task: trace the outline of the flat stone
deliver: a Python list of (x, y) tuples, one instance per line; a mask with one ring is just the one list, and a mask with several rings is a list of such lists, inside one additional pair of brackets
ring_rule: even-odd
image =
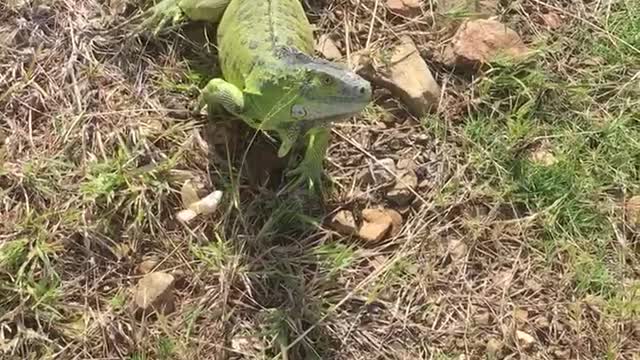
[(395, 236), (400, 233), (402, 229), (403, 221), (402, 215), (397, 211), (392, 209), (385, 209), (385, 212), (391, 217), (392, 221), (392, 226), (389, 234), (391, 237)]
[(342, 58), (342, 54), (340, 50), (334, 41), (326, 34), (321, 34), (317, 40), (315, 49), (319, 53), (325, 58), (329, 60), (337, 60)]
[(464, 241), (460, 239), (452, 238), (448, 243), (448, 251), (454, 261), (458, 263), (467, 255), (468, 248)]
[(377, 209), (366, 209), (362, 211), (363, 223), (358, 232), (358, 236), (363, 240), (368, 242), (377, 243), (385, 238), (393, 226), (393, 218), (383, 210)]
[(530, 160), (535, 163), (545, 166), (550, 166), (556, 163), (557, 161), (555, 157), (551, 151), (547, 149), (542, 148), (532, 152), (530, 155)]
[(425, 61), (424, 61), (411, 37), (407, 35), (403, 35), (399, 44), (393, 49), (389, 63), (389, 65), (383, 68), (376, 77), (378, 82), (406, 105), (410, 112), (416, 116), (420, 117), (436, 110), (440, 99), (441, 89), (435, 80)]
[(464, 22), (453, 37), (452, 45), (445, 52), (445, 61), (449, 66), (470, 67), (475, 68), (481, 65), (492, 61), (502, 54), (517, 60), (522, 59), (529, 54), (529, 50), (520, 37), (516, 32), (505, 25), (495, 20), (485, 19), (477, 19)]
[(523, 331), (517, 330), (516, 331), (516, 337), (522, 346), (526, 349), (526, 348), (530, 348), (533, 344), (535, 344), (536, 340), (533, 336)]
[(154, 311), (162, 313), (168, 313), (173, 311), (175, 307), (174, 284), (175, 280), (172, 275), (162, 272), (154, 272), (146, 275), (138, 282), (135, 295), (135, 303), (139, 309), (147, 313)]
[(140, 263), (137, 265), (136, 270), (139, 274), (146, 274), (150, 273), (153, 269), (158, 264), (158, 260), (154, 258), (151, 258), (144, 260)]
[(373, 162), (372, 169), (367, 168), (363, 170), (359, 177), (360, 183), (364, 185), (373, 184), (383, 184), (392, 181), (395, 177), (396, 171), (397, 173), (395, 162), (392, 158), (384, 158)]
[(404, 16), (415, 16), (420, 14), (421, 4), (421, 0), (387, 0), (386, 4), (388, 9), (393, 13), (398, 14)]
[(627, 201), (625, 205), (625, 209), (627, 220), (629, 224), (636, 227), (640, 227), (640, 194), (632, 197)]
[(546, 13), (541, 15), (541, 17), (545, 25), (550, 29), (556, 29), (562, 26), (563, 22), (562, 18), (559, 14), (552, 12), (549, 13)]
[(416, 173), (412, 169), (407, 169), (398, 174), (399, 176), (394, 187), (387, 193), (386, 197), (397, 205), (403, 207), (411, 204), (411, 202), (416, 198), (415, 190), (418, 185), (418, 181)]
[(340, 210), (336, 214), (331, 221), (331, 227), (338, 232), (344, 235), (349, 235), (357, 233), (357, 225), (354, 217), (351, 211), (345, 210)]
[(495, 338), (492, 338), (487, 341), (486, 348), (487, 353), (491, 355), (496, 356), (499, 354), (503, 347), (504, 346), (502, 342)]

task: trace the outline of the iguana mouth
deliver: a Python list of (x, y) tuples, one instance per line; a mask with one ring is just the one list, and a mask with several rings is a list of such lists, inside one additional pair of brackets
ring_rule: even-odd
[(317, 127), (327, 127), (334, 123), (338, 123), (346, 121), (353, 116), (358, 114), (360, 111), (355, 111), (351, 112), (337, 115), (302, 120), (300, 125), (303, 132), (305, 132), (312, 128)]

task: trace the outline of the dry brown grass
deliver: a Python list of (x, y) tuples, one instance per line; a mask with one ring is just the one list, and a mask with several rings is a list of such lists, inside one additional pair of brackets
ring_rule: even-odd
[[(251, 187), (243, 174), (240, 183), (236, 174), (253, 134), (245, 127), (207, 124), (203, 116), (189, 112), (202, 68), (215, 68), (215, 51), (182, 36), (186, 33), (203, 38), (198, 25), (157, 39), (134, 35), (136, 6), (120, 2), (54, 0), (32, 3), (13, 0), (0, 3), (0, 155), (0, 194), (0, 354), (6, 359), (229, 359), (303, 359), (453, 359), (506, 358), (565, 359), (633, 359), (640, 349), (638, 237), (631, 224), (625, 227), (617, 205), (621, 196), (640, 191), (637, 165), (614, 168), (615, 179), (593, 187), (587, 198), (605, 211), (609, 233), (581, 221), (582, 210), (563, 204), (551, 186), (531, 185), (528, 197), (506, 168), (503, 158), (545, 138), (580, 136), (588, 130), (567, 131), (559, 121), (544, 130), (501, 150), (512, 140), (502, 127), (496, 127), (485, 144), (472, 137), (482, 129), (476, 121), (501, 125), (504, 106), (514, 110), (518, 99), (502, 96), (514, 86), (495, 70), (486, 75), (497, 82), (489, 96), (477, 89), (488, 84), (446, 68), (437, 56), (459, 21), (429, 12), (411, 20), (390, 15), (379, 0), (315, 2), (310, 17), (322, 31), (338, 37), (350, 60), (355, 52), (384, 53), (402, 33), (412, 35), (445, 91), (439, 113), (421, 122), (408, 115), (398, 101), (379, 89), (374, 106), (348, 123), (336, 127), (326, 167), (337, 184), (335, 195), (322, 205), (299, 194), (277, 197), (272, 188)], [(539, 67), (560, 86), (542, 91), (533, 79), (523, 80), (528, 91), (546, 93), (592, 78), (591, 86), (564, 107), (552, 98), (543, 98), (558, 117), (574, 114), (603, 120), (626, 113), (635, 123), (626, 124), (625, 133), (638, 134), (633, 83), (640, 68), (629, 56), (603, 60), (605, 65), (587, 64), (580, 45), (587, 31), (625, 48), (602, 20), (616, 11), (602, 3), (529, 0), (500, 6), (500, 18), (514, 26), (529, 42), (542, 35), (570, 50), (550, 53)], [(399, 234), (382, 245), (367, 246), (332, 232), (324, 223), (336, 209), (387, 205), (382, 184), (367, 186), (357, 183), (360, 173), (380, 158), (414, 159), (421, 186), (411, 207), (400, 209), (406, 220)], [(142, 320), (133, 315), (130, 292), (140, 276), (135, 267), (149, 257), (158, 260), (155, 269), (174, 273), (177, 278), (177, 310), (169, 316)], [(203, 190), (222, 189), (226, 196), (219, 212), (186, 226), (174, 220), (180, 205), (180, 188), (186, 178), (202, 182)], [(635, 141), (615, 138), (617, 151), (602, 158), (582, 158), (570, 164), (606, 166), (626, 154), (633, 160), (640, 148)], [(548, 10), (569, 14), (572, 21), (553, 33), (540, 25), (539, 14)], [(248, 162), (260, 163), (273, 152), (263, 139), (248, 156)], [(564, 185), (561, 170), (549, 183)], [(523, 344), (522, 333), (534, 339), (530, 347)], [(594, 167), (592, 183), (602, 181)]]

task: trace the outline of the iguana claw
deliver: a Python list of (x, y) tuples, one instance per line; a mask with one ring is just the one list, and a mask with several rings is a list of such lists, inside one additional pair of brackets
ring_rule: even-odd
[(323, 128), (316, 128), (310, 130), (307, 135), (308, 137), (307, 148), (303, 159), (297, 167), (287, 172), (287, 176), (295, 178), (289, 187), (296, 187), (301, 185), (305, 182), (310, 190), (319, 192), (323, 196), (325, 191), (322, 182), (323, 176), (323, 168), (322, 163), (328, 146), (329, 136), (328, 130)]
[(324, 191), (322, 183), (322, 167), (315, 164), (305, 163), (304, 161), (297, 167), (291, 170), (287, 171), (286, 176), (292, 178), (293, 180), (286, 188), (294, 188), (302, 185), (305, 183), (309, 190), (318, 192), (322, 194)]
[(145, 11), (143, 15), (147, 18), (141, 23), (140, 27), (144, 29), (153, 29), (154, 36), (156, 35), (166, 28), (166, 25), (175, 26), (184, 20), (184, 14), (182, 10), (178, 5), (179, 0), (163, 0)]

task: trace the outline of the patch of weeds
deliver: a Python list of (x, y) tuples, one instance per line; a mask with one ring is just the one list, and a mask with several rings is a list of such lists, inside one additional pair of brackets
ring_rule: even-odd
[(447, 126), (445, 122), (438, 116), (434, 114), (427, 114), (421, 118), (421, 125), (425, 133), (434, 136), (435, 138), (444, 139), (447, 134)]
[(272, 238), (287, 238), (291, 236), (297, 237), (301, 234), (307, 233), (309, 230), (319, 228), (320, 221), (312, 212), (318, 209), (314, 205), (314, 199), (299, 197), (294, 195), (279, 199), (271, 199), (263, 202), (263, 205), (256, 208), (256, 211), (263, 214), (269, 214), (263, 221), (255, 240), (257, 242), (276, 234), (278, 235)]
[(617, 38), (611, 38), (598, 36), (593, 43), (592, 49), (592, 53), (605, 59), (607, 63), (614, 64), (637, 63), (638, 59), (640, 46), (640, 5), (637, 1), (631, 0), (626, 0), (617, 3), (605, 24), (605, 30)]
[(381, 294), (395, 291), (396, 289), (400, 289), (408, 284), (412, 283), (418, 273), (416, 265), (409, 258), (403, 257), (398, 259), (383, 273), (377, 278), (366, 296), (368, 304), (374, 302)]
[(199, 89), (203, 88), (211, 77), (210, 75), (201, 71), (198, 68), (186, 71), (183, 77), (178, 80), (172, 79), (166, 76), (162, 76), (158, 81), (158, 86), (172, 92), (185, 94), (192, 93), (198, 93)]
[[(612, 199), (612, 194), (637, 191), (640, 181), (640, 132), (634, 109), (628, 106), (630, 99), (618, 92), (615, 97), (591, 80), (604, 73), (617, 81), (604, 86), (613, 87), (620, 84), (620, 63), (609, 59), (611, 67), (583, 66), (575, 78), (567, 78), (544, 66), (553, 52), (540, 52), (539, 64), (499, 64), (489, 71), (478, 87), (481, 101), (478, 111), (466, 121), (463, 133), (471, 145), (470, 158), (481, 180), (495, 188), (504, 201), (523, 203), (534, 213), (539, 213), (542, 238), (534, 246), (540, 245), (548, 255), (560, 251), (569, 254), (569, 269), (578, 295), (596, 294), (608, 299), (617, 297), (620, 274), (615, 272), (614, 235), (603, 199)], [(544, 143), (553, 161), (546, 163), (530, 157), (537, 147)], [(591, 43), (611, 44), (603, 35), (587, 40)], [(623, 25), (617, 31), (627, 31)]]
[(17, 239), (4, 243), (0, 248), (0, 309), (6, 310), (8, 316), (5, 320), (20, 318), (29, 323), (26, 330), (18, 329), (13, 339), (13, 346), (28, 346), (30, 354), (44, 355), (52, 351), (48, 339), (29, 335), (37, 333), (46, 333), (62, 321), (64, 317), (61, 312), (61, 302), (63, 294), (61, 287), (62, 280), (56, 268), (56, 260), (60, 255), (62, 248), (59, 243), (51, 240), (46, 228), (46, 223), (39, 223), (43, 218), (32, 215), (30, 224), (20, 223), (22, 229), (18, 229), (20, 235)]
[(446, 352), (445, 352), (437, 350), (432, 354), (432, 358), (435, 360), (448, 360), (459, 359), (461, 355), (461, 354)]
[(176, 346), (173, 340), (166, 337), (162, 337), (158, 340), (156, 350), (157, 348), (157, 353), (158, 359), (163, 360), (173, 359), (173, 355), (174, 355), (176, 350)]
[(24, 175), (24, 186), (32, 195), (36, 195), (43, 199), (51, 200), (70, 188), (62, 189), (63, 179), (67, 179), (67, 174), (72, 173), (74, 169), (73, 165), (68, 163), (63, 160), (56, 158), (43, 159), (43, 158), (36, 157), (24, 163), (22, 167), (22, 171)]
[(269, 358), (278, 359), (285, 359), (289, 356), (283, 354), (284, 350), (288, 345), (289, 337), (289, 327), (287, 315), (281, 309), (265, 309), (261, 315), (263, 324), (259, 332), (260, 336), (264, 337), (272, 350), (271, 357)]
[(138, 163), (141, 159), (137, 154), (127, 149), (123, 146), (114, 149), (114, 156), (103, 160), (90, 163), (84, 179), (80, 184), (80, 192), (86, 205), (109, 210), (99, 222), (116, 213), (127, 218), (132, 217), (136, 226), (148, 224), (150, 219), (163, 210), (162, 202), (172, 191), (169, 181), (169, 171), (174, 167), (174, 159), (168, 159), (159, 164), (149, 164), (138, 167)]
[(616, 294), (617, 286), (618, 282), (609, 271), (603, 259), (602, 259), (579, 250), (579, 255), (573, 257), (574, 276), (575, 282), (575, 288), (578, 294), (583, 296), (590, 294), (601, 296), (606, 299), (610, 298)]
[(607, 300), (607, 306), (606, 308), (607, 312), (613, 316), (625, 319), (637, 319), (640, 315), (640, 282), (636, 282), (631, 284), (621, 291), (616, 292), (614, 296)]
[(343, 244), (335, 243), (330, 243), (324, 244), (318, 246), (313, 249), (313, 253), (318, 260), (318, 263), (328, 272), (328, 276), (332, 277), (352, 265), (355, 259), (355, 252), (354, 248)]
[(135, 352), (127, 359), (132, 360), (147, 360), (147, 355), (141, 352)]
[(99, 163), (92, 165), (87, 179), (81, 186), (81, 191), (87, 200), (94, 201), (100, 198), (105, 198), (107, 203), (110, 203), (114, 198), (118, 191), (127, 185), (127, 182), (121, 167), (119, 167), (117, 163), (112, 161), (106, 161), (108, 162)]
[(381, 119), (391, 116), (386, 109), (382, 106), (373, 102), (371, 102), (362, 110), (361, 115), (364, 121), (369, 124), (373, 124), (377, 122)]
[(205, 245), (191, 245), (190, 248), (192, 254), (196, 259), (201, 261), (210, 270), (215, 271), (219, 271), (227, 265), (233, 255), (233, 251), (228, 243), (219, 237), (215, 240)]
[(121, 291), (119, 291), (110, 299), (109, 304), (114, 311), (118, 311), (124, 308), (126, 304), (126, 298), (125, 294)]
[(470, 160), (475, 166), (477, 174), (485, 181), (496, 186), (506, 186), (504, 179), (509, 176), (508, 166), (511, 159), (510, 150), (505, 141), (506, 135), (501, 131), (501, 127), (490, 119), (484, 116), (473, 116), (468, 121), (464, 129), (464, 134), (468, 140), (472, 143), (468, 152)]
[(15, 273), (18, 269), (20, 265), (26, 260), (28, 248), (27, 247), (29, 243), (27, 239), (16, 239), (18, 240), (9, 241), (4, 243), (0, 245), (0, 269), (9, 273)]

